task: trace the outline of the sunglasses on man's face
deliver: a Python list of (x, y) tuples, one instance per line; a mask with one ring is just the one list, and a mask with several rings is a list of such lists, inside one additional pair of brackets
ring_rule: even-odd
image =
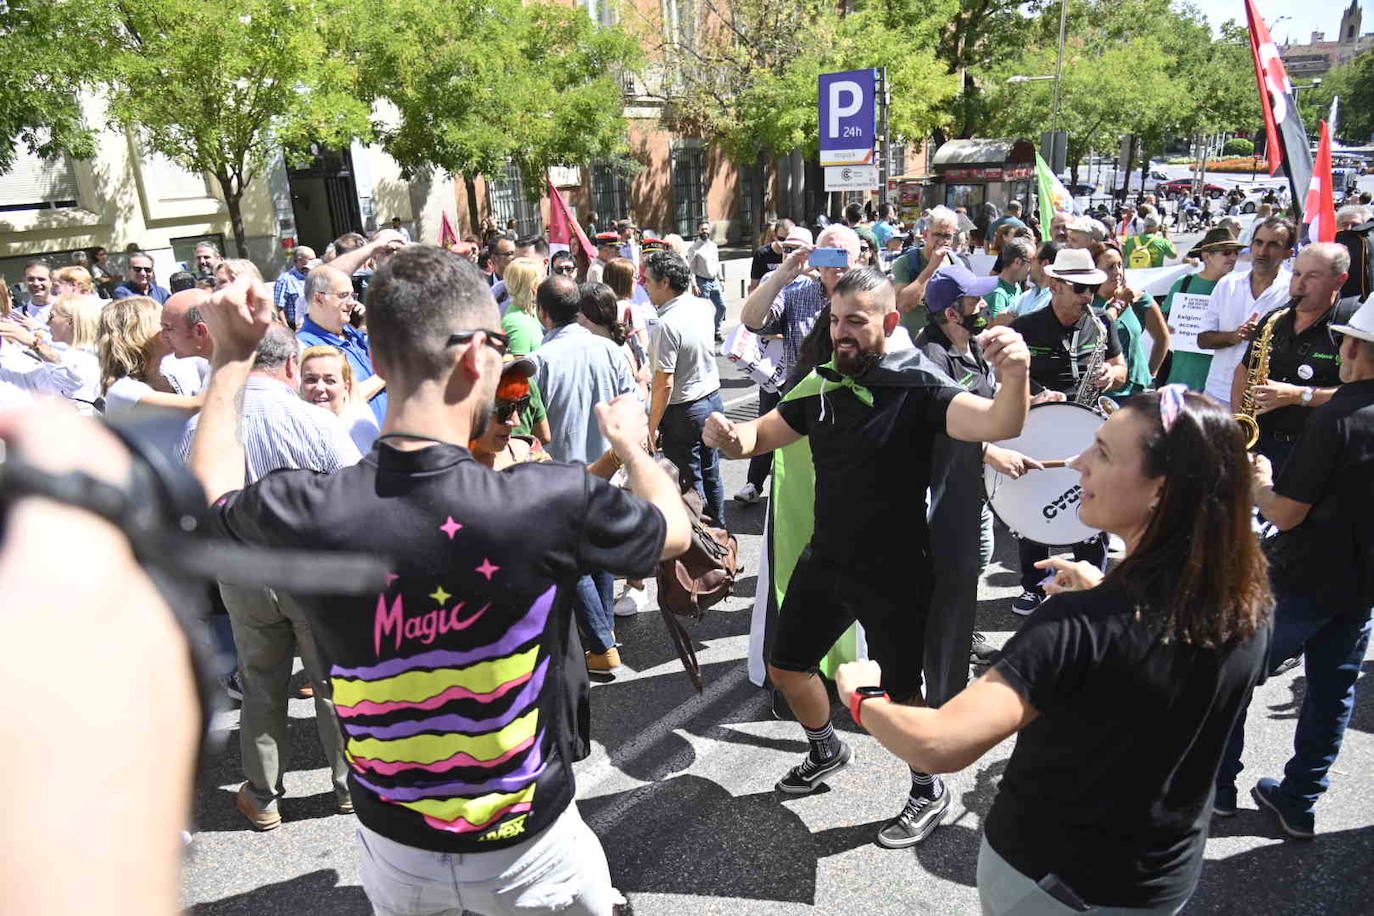
[(1094, 293), (1098, 285), (1092, 284), (1088, 284), (1069, 281), (1069, 284), (1076, 294)]
[(493, 415), (498, 422), (507, 423), (518, 412), (523, 414), (528, 409), (532, 399), (528, 395), (518, 399), (496, 399), (494, 403)]
[(576, 273), (576, 265), (561, 265), (553, 268), (553, 272), (557, 274), (571, 275)]
[(465, 330), (452, 333), (447, 340), (447, 346), (454, 346), (470, 342), (478, 333), (485, 334), (485, 343), (503, 357), (509, 348), (509, 336), (503, 333), (482, 329), (484, 330)]

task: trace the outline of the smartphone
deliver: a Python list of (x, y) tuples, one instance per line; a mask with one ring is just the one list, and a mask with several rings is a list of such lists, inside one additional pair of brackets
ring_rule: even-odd
[(849, 254), (847, 249), (835, 247), (814, 248), (809, 256), (808, 265), (814, 267), (844, 268), (849, 266)]

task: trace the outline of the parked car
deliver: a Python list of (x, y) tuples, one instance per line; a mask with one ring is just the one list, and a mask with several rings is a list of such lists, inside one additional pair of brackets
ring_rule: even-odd
[[(1189, 178), (1181, 178), (1168, 181), (1161, 184), (1158, 189), (1161, 193), (1170, 194), (1192, 193), (1193, 181)], [(1209, 198), (1216, 199), (1223, 197), (1228, 193), (1228, 189), (1210, 182), (1204, 182), (1203, 191)]]

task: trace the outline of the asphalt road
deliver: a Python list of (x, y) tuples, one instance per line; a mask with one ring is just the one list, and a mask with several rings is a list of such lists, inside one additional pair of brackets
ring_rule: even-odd
[[(858, 760), (827, 789), (801, 799), (779, 797), (772, 785), (807, 749), (797, 725), (772, 718), (768, 694), (748, 683), (745, 670), (749, 612), (755, 590), (764, 508), (731, 502), (726, 510), (746, 567), (735, 594), (692, 628), (707, 686), (698, 697), (682, 673), (656, 610), (617, 623), (626, 670), (593, 690), (593, 755), (577, 767), (579, 805), (607, 850), (613, 877), (641, 916), (714, 914), (969, 914), (978, 912), (975, 871), (981, 819), (989, 809), (1012, 744), (1005, 741), (966, 771), (946, 778), (954, 797), (944, 825), (915, 850), (887, 851), (872, 843), (876, 830), (899, 810), (907, 787), (906, 769), (837, 710), (836, 725), (855, 746)], [(196, 826), (183, 878), (184, 902), (196, 916), (355, 916), (371, 912), (358, 883), (353, 818), (336, 814), (308, 700), (293, 700), (283, 826), (267, 834), (253, 833), (232, 806), (239, 781), (237, 711), (218, 722), (229, 742), (211, 761), (195, 807)], [(1374, 698), (1372, 650), (1364, 665), (1364, 684), (1329, 791), (1318, 808), (1316, 841), (1288, 841), (1242, 791), (1242, 811), (1234, 819), (1214, 821), (1200, 888), (1185, 912), (1200, 914), (1366, 914), (1374, 897)], [(1261, 685), (1251, 707), (1243, 790), (1261, 775), (1281, 775), (1305, 681), (1300, 668)], [(978, 628), (997, 645), (1019, 625), (1008, 604), (1018, 592), (1014, 542), (999, 528), (995, 561), (979, 587)], [(733, 418), (752, 418), (755, 390), (725, 366), (723, 395)], [(745, 461), (724, 463), (728, 494), (744, 483)]]

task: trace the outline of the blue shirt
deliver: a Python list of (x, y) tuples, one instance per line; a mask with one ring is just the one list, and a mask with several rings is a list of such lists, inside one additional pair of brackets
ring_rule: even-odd
[(165, 303), (171, 295), (170, 290), (154, 284), (148, 293), (140, 292), (124, 284), (115, 287), (113, 294), (114, 299), (121, 299), (146, 296), (155, 300), (160, 304)]
[(1052, 297), (1052, 290), (1047, 286), (1041, 288), (1031, 287), (1020, 295), (1012, 305), (1012, 312), (1018, 316), (1030, 314), (1048, 305)]
[(289, 325), (295, 327), (297, 320), (298, 303), (304, 291), (305, 274), (299, 271), (294, 266), (279, 276), (274, 285), (273, 299), (276, 306), (282, 310)]
[[(327, 345), (335, 347), (343, 352), (352, 367), (356, 384), (375, 376), (371, 359), (368, 338), (350, 325), (345, 324), (342, 337), (336, 335), (320, 326), (307, 316), (296, 338), (305, 346)], [(386, 388), (370, 401), (370, 406), (379, 424), (384, 420), (388, 399)]]
[(549, 331), (538, 349), (531, 354), (537, 362), (536, 381), (544, 398), (552, 439), (546, 448), (556, 460), (591, 463), (601, 456), (610, 445), (602, 435), (594, 410), (595, 405), (638, 390), (623, 348), (573, 322)]
[(880, 247), (885, 246), (888, 240), (895, 234), (895, 230), (891, 223), (885, 220), (881, 220), (873, 224), (872, 230), (878, 242)]

